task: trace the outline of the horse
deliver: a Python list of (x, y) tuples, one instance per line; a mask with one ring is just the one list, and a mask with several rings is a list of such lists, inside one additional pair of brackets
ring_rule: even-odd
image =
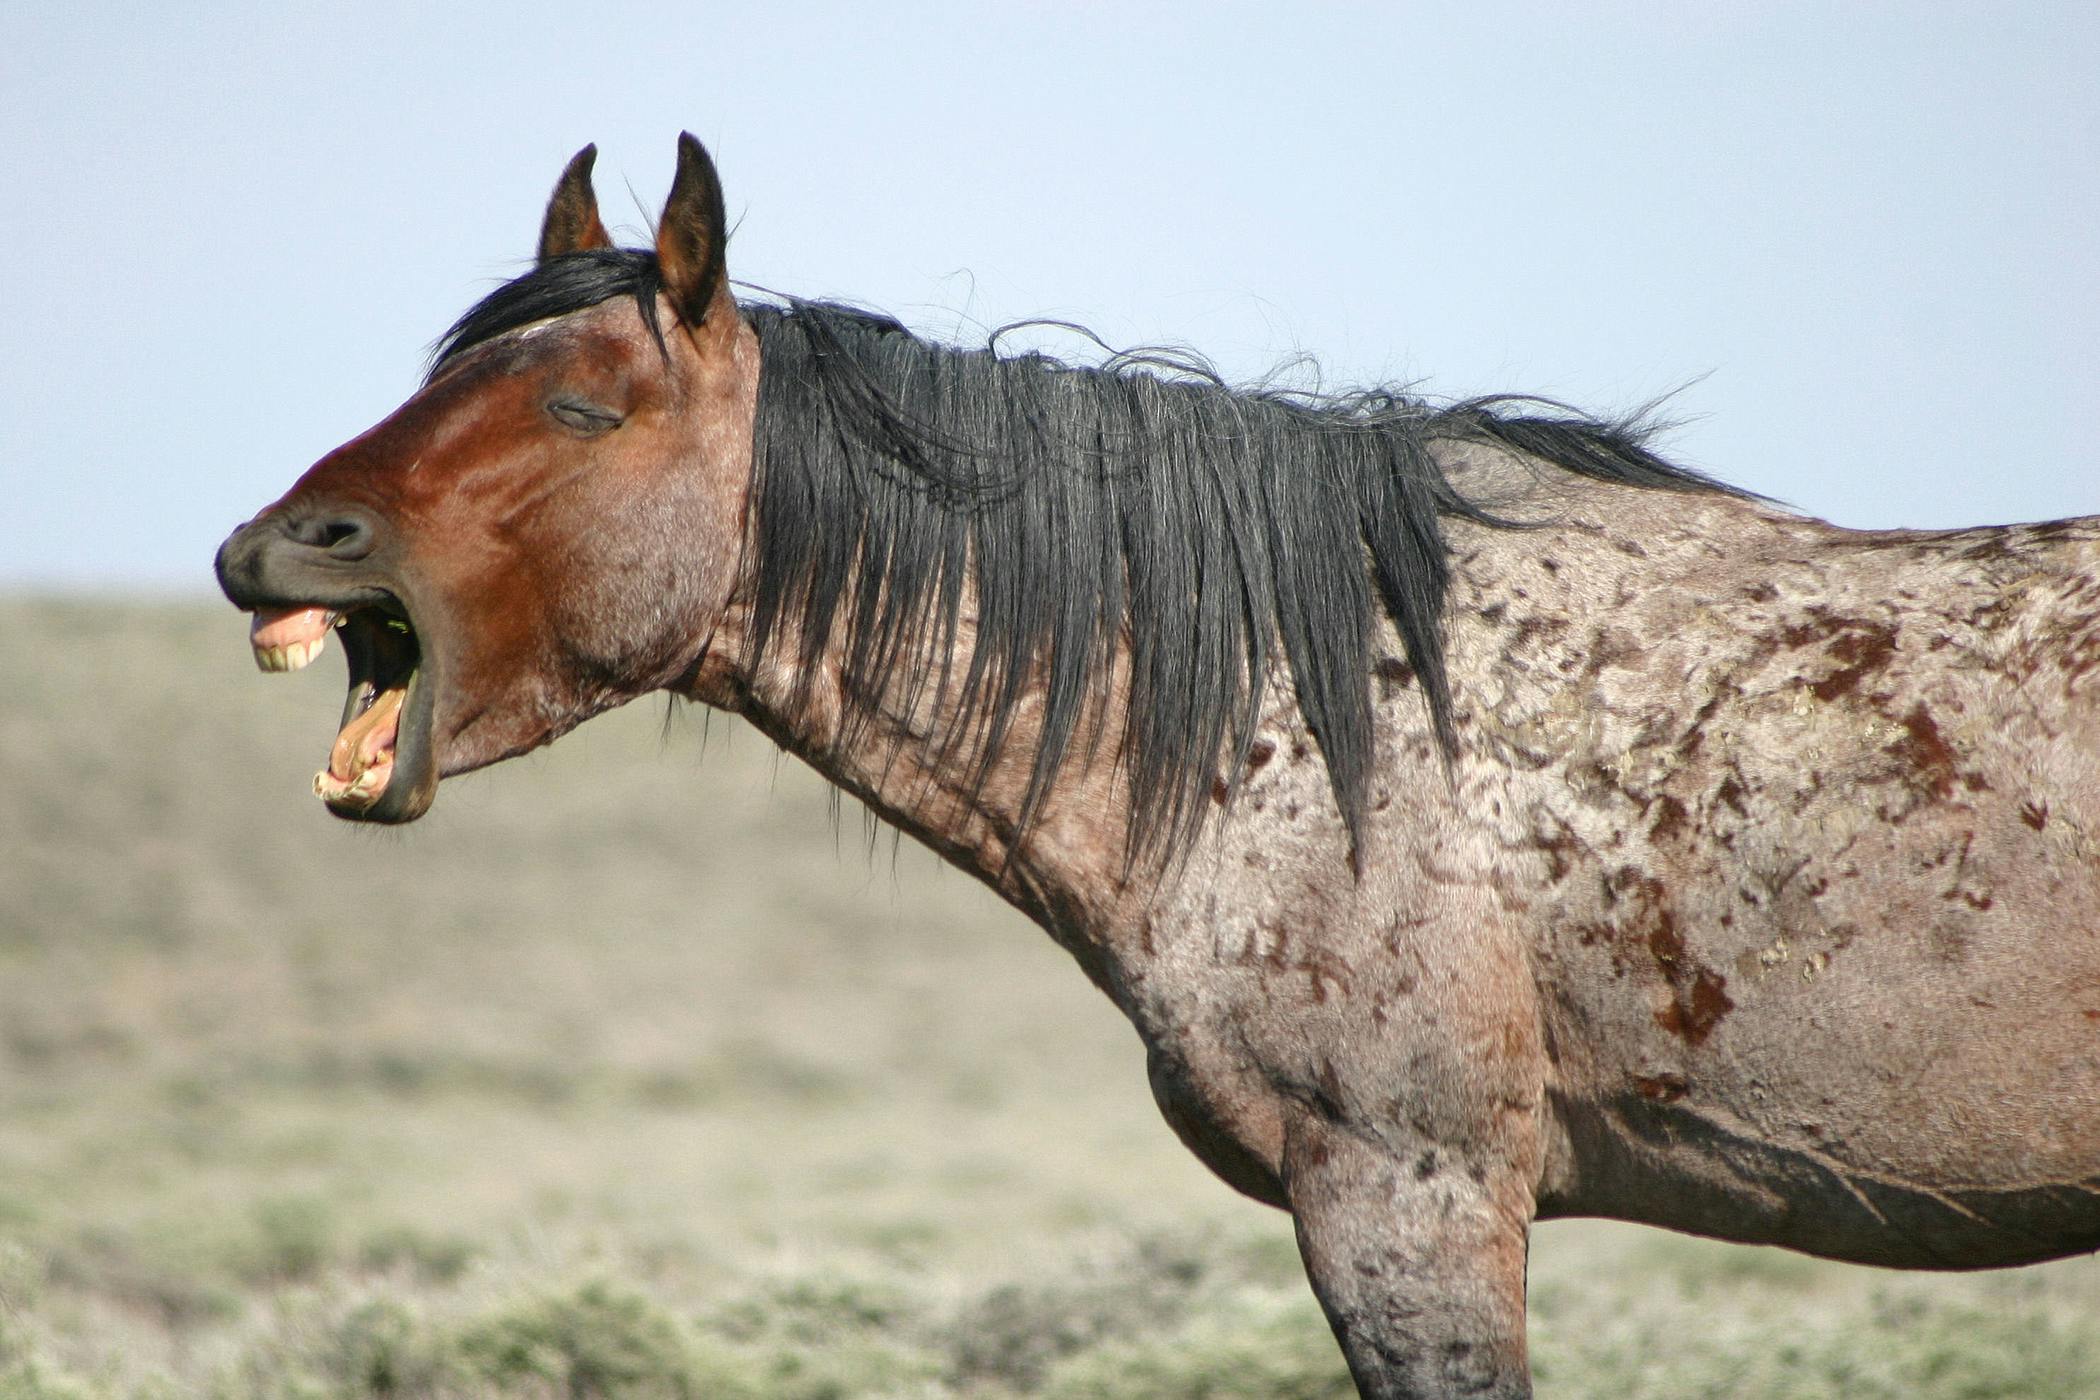
[(587, 146), (557, 181), (531, 268), (465, 313), (438, 344), (426, 382), (390, 418), (323, 458), (219, 549), (216, 573), (265, 671), (307, 665), (335, 631), (348, 658), (348, 701), (316, 792), (338, 818), (400, 824), (423, 814), (444, 779), (544, 745), (594, 714), (658, 690), (732, 712), (1036, 920), (1137, 1026), (1165, 1121), (1225, 1183), (1292, 1216), (1310, 1283), (1366, 1396), (1528, 1395), (1524, 1274), (1533, 1220), (1591, 1214), (1883, 1266), (1949, 1270), (2019, 1265), (2100, 1247), (2100, 517), (1954, 531), (1842, 530), (1666, 462), (1644, 427), (1519, 397), (1436, 405), (1397, 391), (1333, 396), (1230, 387), (1184, 356), (1133, 355), (1089, 365), (931, 343), (882, 316), (831, 303), (734, 297), (717, 169), (688, 133), (652, 248), (616, 248), (598, 215)]

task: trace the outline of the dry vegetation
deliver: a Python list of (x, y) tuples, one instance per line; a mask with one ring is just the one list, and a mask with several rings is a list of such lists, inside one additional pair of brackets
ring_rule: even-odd
[[(266, 681), (248, 670), (240, 619), (221, 607), (19, 599), (0, 607), (0, 1397), (316, 1396), (891, 1397), (1340, 1397), (1349, 1393), (1334, 1347), (1298, 1277), (1286, 1220), (1233, 1196), (1184, 1155), (1150, 1107), (1136, 1038), (1053, 946), (965, 879), (831, 814), (822, 786), (729, 722), (639, 709), (596, 722), (546, 755), (449, 786), (429, 821), (396, 834), (331, 821), (305, 791), (339, 706), (340, 662)], [(2100, 1272), (2091, 1260), (1997, 1276), (1896, 1276), (1586, 1222), (1542, 1228), (1532, 1264), (1535, 1359), (1542, 1396), (2087, 1396), (2100, 1394)]]

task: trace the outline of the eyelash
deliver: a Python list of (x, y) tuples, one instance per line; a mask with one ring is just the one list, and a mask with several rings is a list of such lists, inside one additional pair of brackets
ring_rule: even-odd
[(590, 404), (564, 399), (547, 403), (547, 412), (559, 422), (574, 431), (588, 435), (594, 435), (608, 431), (620, 425), (623, 420), (620, 415)]

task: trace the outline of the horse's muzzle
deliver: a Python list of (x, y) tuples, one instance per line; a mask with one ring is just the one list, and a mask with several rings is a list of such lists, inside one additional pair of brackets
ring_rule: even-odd
[(245, 610), (311, 604), (347, 607), (373, 604), (385, 594), (373, 584), (370, 567), (383, 535), (378, 522), (361, 512), (341, 511), (318, 515), (274, 507), (235, 530), (219, 547), (214, 570), (223, 593), (234, 605)]
[(384, 527), (368, 515), (344, 511), (319, 514), (279, 504), (234, 531), (219, 549), (214, 567), (221, 589), (234, 605), (255, 614), (250, 637), (257, 663), (264, 671), (300, 670), (319, 655), (330, 632), (340, 637), (348, 665), (348, 687), (339, 727), (326, 764), (314, 777), (314, 791), (336, 815), (353, 821), (408, 822), (428, 809), (439, 778), (432, 732), (436, 689), (433, 659), (423, 646), (398, 583), (389, 570)]

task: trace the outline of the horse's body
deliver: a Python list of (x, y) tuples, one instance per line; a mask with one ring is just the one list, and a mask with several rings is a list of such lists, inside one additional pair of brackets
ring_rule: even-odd
[[(1428, 640), (1380, 575), (1375, 611), (1352, 544), (1350, 598), (1288, 546), (1232, 536), (1245, 593), (1204, 621), (1220, 554), (1150, 595), (1126, 514), (1111, 600), (1054, 593), (1065, 645), (1013, 646), (1026, 606), (994, 570), (1052, 544), (969, 536), (936, 568), (910, 573), (911, 512), (973, 510), (920, 478), (897, 498), (863, 481), (858, 531), (839, 540), (780, 523), (824, 502), (765, 494), (772, 346), (724, 289), (719, 187), (690, 143), (640, 296), (665, 338), (624, 297), (524, 299), (460, 330), (426, 390), (227, 541), (219, 572), (270, 664), (302, 664), (335, 613), (352, 656), (353, 703), (320, 788), (339, 815), (405, 821), (426, 808), (438, 778), (533, 747), (610, 704), (662, 687), (739, 713), (1040, 921), (1137, 1024), (1168, 1122), (1230, 1184), (1294, 1213), (1311, 1278), (1367, 1394), (1524, 1393), (1524, 1257), (1532, 1218), (1590, 1213), (1898, 1267), (2010, 1265), (2100, 1247), (2100, 519), (1946, 533), (1846, 532), (1670, 472), (1611, 431), (1438, 418), (1408, 463), (1447, 486)], [(542, 236), (543, 275), (605, 245), (582, 160), (563, 178)], [(1220, 701), (1194, 742), (1143, 728), (1178, 676)], [(1148, 595), (1200, 614), (1182, 672), (1136, 616)], [(831, 552), (831, 601), (753, 578)], [(926, 440), (874, 452), (898, 473), (957, 424), (928, 423)], [(1331, 694), (1334, 646), (1354, 665), (1362, 703)], [(1329, 646), (1312, 601), (1364, 621)]]

